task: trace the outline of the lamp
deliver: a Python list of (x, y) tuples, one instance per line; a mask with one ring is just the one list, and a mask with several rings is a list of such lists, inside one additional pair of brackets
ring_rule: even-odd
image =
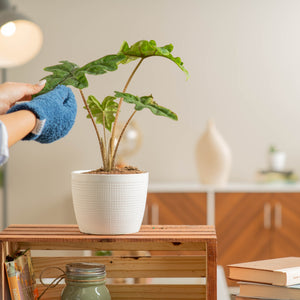
[[(16, 7), (11, 5), (8, 0), (0, 0), (0, 67), (2, 70), (2, 83), (6, 81), (6, 69), (9, 68), (19, 66), (25, 64), (37, 55), (42, 45), (43, 37), (41, 29), (27, 17), (17, 11)], [(2, 213), (3, 216), (2, 221), (3, 228), (7, 227), (7, 169), (5, 165), (3, 168), (3, 190)]]
[(32, 59), (39, 51), (42, 45), (43, 38), (41, 29), (34, 23), (25, 16), (18, 12), (15, 7), (11, 6), (7, 0), (0, 0), (0, 68), (8, 68), (22, 65)]

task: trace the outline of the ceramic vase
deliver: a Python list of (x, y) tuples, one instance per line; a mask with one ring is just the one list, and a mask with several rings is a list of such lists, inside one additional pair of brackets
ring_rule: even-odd
[(285, 152), (277, 151), (273, 153), (270, 153), (269, 156), (269, 166), (270, 170), (279, 172), (284, 171), (286, 159), (286, 154)]
[(206, 129), (200, 138), (197, 144), (196, 149), (196, 163), (198, 171), (200, 181), (202, 184), (219, 185), (225, 185), (228, 181), (229, 176), (231, 168), (231, 164), (232, 158), (230, 149), (226, 142), (217, 129), (213, 121), (209, 121), (207, 125)]
[(72, 174), (72, 192), (73, 204), (76, 218), (80, 231), (84, 233), (109, 235), (126, 234), (134, 233), (139, 231), (141, 226), (144, 214), (147, 196), (148, 180), (148, 173), (130, 174), (85, 174), (89, 171), (74, 171)]

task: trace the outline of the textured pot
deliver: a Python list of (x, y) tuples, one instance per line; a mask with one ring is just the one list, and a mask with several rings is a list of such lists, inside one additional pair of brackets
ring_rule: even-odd
[(132, 174), (82, 174), (89, 171), (74, 171), (72, 174), (72, 189), (73, 203), (75, 214), (80, 231), (84, 233), (95, 234), (115, 235), (120, 234), (126, 234), (138, 232), (141, 226), (144, 214), (147, 195), (148, 181), (148, 173)]
[(196, 163), (198, 170), (200, 182), (204, 184), (221, 185), (225, 185), (228, 180), (231, 168), (231, 152), (229, 147), (217, 129), (215, 125), (212, 121), (209, 121), (206, 129), (203, 134), (200, 138), (197, 144), (196, 149)]

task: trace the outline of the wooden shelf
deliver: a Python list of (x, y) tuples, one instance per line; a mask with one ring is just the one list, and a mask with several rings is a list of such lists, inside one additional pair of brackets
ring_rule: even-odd
[[(151, 280), (135, 284), (113, 284), (108, 285), (113, 300), (128, 299), (142, 299), (146, 300), (157, 299), (208, 299), (217, 300), (216, 275), (216, 235), (214, 226), (198, 225), (189, 226), (165, 225), (144, 225), (138, 233), (127, 235), (110, 236), (82, 234), (76, 225), (11, 225), (0, 233), (0, 245), (1, 271), (0, 275), (1, 285), (1, 299), (6, 300), (10, 299), (6, 282), (3, 262), (6, 256), (18, 249), (47, 250), (112, 250), (115, 255), (107, 257), (92, 256), (52, 257), (33, 257), (33, 266), (37, 277), (44, 268), (52, 266), (64, 267), (66, 263), (78, 261), (104, 263), (107, 270), (107, 277), (112, 279), (119, 278), (201, 278), (205, 280), (196, 284), (151, 284)], [(52, 289), (46, 294), (45, 299), (57, 299), (63, 286)], [(165, 251), (166, 255), (145, 255), (145, 251)], [(172, 252), (179, 251), (189, 251), (189, 255), (168, 255)], [(120, 255), (120, 251), (128, 251), (126, 256)], [(55, 276), (55, 274), (47, 274), (47, 276)]]

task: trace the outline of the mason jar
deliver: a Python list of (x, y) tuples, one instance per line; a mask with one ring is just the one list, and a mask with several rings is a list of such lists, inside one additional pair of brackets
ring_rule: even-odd
[(101, 264), (89, 263), (74, 263), (66, 265), (66, 285), (62, 293), (61, 299), (64, 300), (111, 300), (110, 294), (105, 284), (106, 274), (105, 265)]

